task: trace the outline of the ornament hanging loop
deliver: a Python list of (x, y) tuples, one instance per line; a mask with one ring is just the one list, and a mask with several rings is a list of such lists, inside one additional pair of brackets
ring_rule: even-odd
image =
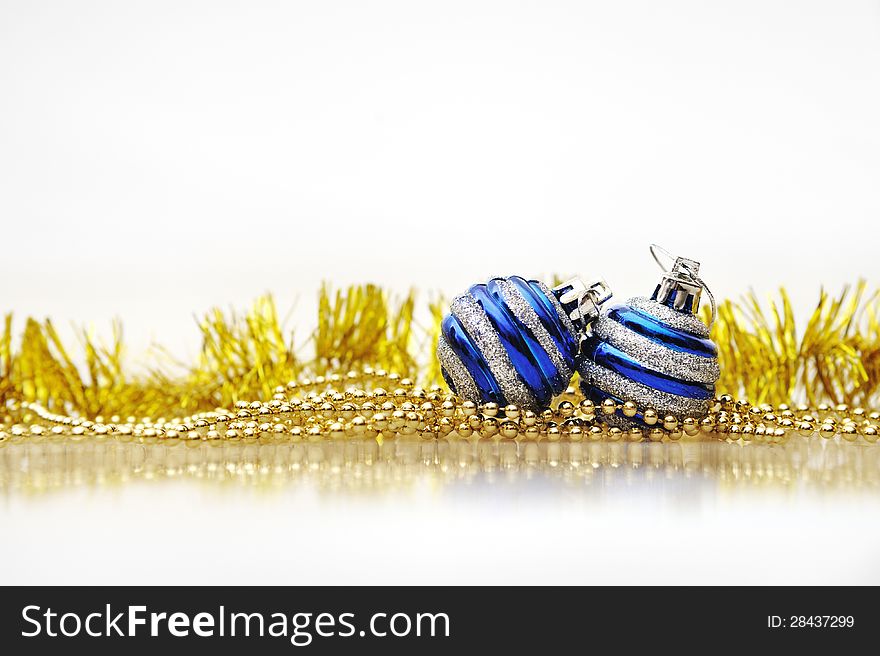
[[(674, 255), (657, 244), (650, 244), (651, 255), (664, 272), (663, 278), (655, 293), (655, 299), (664, 304), (671, 300), (672, 308), (680, 310), (687, 309), (696, 314), (698, 308), (701, 293), (704, 289), (709, 298), (711, 310), (710, 329), (717, 317), (717, 307), (714, 295), (706, 284), (699, 276), (700, 263), (694, 260)], [(668, 268), (661, 259), (661, 255), (673, 261), (672, 267)]]
[(655, 261), (665, 274), (670, 269), (661, 261), (660, 257), (661, 255), (666, 257), (674, 262), (678, 259), (665, 249), (657, 244), (651, 244), (649, 247), (651, 254)]

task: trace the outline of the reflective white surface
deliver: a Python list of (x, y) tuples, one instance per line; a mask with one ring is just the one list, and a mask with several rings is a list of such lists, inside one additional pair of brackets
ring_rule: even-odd
[(266, 445), (192, 449), (113, 444), (16, 444), (0, 450), (2, 583), (290, 583), (462, 583), (879, 583), (880, 575), (880, 448), (795, 439), (783, 446), (708, 443), (634, 444), (393, 443)]

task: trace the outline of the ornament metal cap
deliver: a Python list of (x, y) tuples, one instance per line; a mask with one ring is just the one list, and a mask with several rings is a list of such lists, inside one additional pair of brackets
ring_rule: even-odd
[[(697, 314), (699, 308), (702, 291), (705, 290), (710, 300), (712, 315), (710, 326), (715, 320), (717, 311), (714, 297), (708, 287), (699, 276), (700, 263), (695, 260), (679, 256), (674, 256), (668, 251), (656, 244), (650, 244), (650, 252), (657, 263), (665, 272), (650, 299), (677, 310)], [(657, 254), (661, 254), (673, 260), (672, 268), (668, 270)]]
[(592, 322), (600, 316), (601, 312), (600, 306), (612, 297), (612, 292), (607, 282), (603, 279), (596, 280), (588, 285), (579, 278), (573, 278), (553, 288), (553, 292), (563, 308), (567, 316), (584, 332)]

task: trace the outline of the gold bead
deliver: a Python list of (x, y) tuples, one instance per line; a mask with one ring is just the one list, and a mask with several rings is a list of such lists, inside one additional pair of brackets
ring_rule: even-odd
[(562, 417), (570, 417), (574, 414), (575, 410), (575, 406), (569, 401), (566, 400), (559, 403), (557, 410)]
[(551, 426), (547, 428), (547, 439), (552, 442), (560, 441), (561, 434), (559, 428), (555, 426)]
[(581, 400), (579, 406), (580, 409), (583, 414), (594, 414), (595, 408), (593, 401), (590, 399), (584, 398), (586, 399)]
[(517, 437), (519, 431), (517, 423), (514, 421), (507, 420), (507, 421), (502, 422), (500, 431), (502, 436), (507, 439), (512, 439)]
[(622, 436), (622, 430), (618, 427), (611, 427), (608, 431), (608, 439), (613, 442), (619, 441)]
[(878, 432), (877, 427), (873, 425), (869, 425), (863, 429), (862, 434), (865, 440), (870, 443), (875, 443), (878, 439)]
[(592, 426), (589, 431), (590, 441), (599, 441), (601, 438), (603, 433), (603, 429), (598, 426)]
[(840, 430), (841, 436), (846, 440), (851, 442), (857, 440), (857, 430), (855, 425), (850, 423), (844, 423)]
[(627, 432), (627, 439), (632, 442), (638, 442), (642, 440), (643, 436), (643, 430), (638, 427), (631, 427)]
[(505, 407), (504, 410), (505, 417), (512, 420), (518, 419), (520, 415), (520, 411), (517, 405), (510, 404)]
[(477, 410), (476, 404), (471, 401), (466, 401), (462, 403), (461, 407), (463, 414), (467, 417), (476, 414)]
[(448, 417), (442, 417), (438, 423), (438, 432), (441, 437), (445, 437), (453, 431), (454, 427), (452, 419)]
[(376, 429), (383, 432), (389, 429), (389, 421), (387, 415), (384, 413), (380, 412), (372, 415), (370, 420)]
[(602, 411), (605, 415), (611, 415), (615, 413), (617, 409), (617, 405), (613, 399), (607, 398), (602, 401), (601, 407)]
[(494, 417), (498, 414), (499, 408), (498, 404), (493, 402), (484, 403), (481, 409), (482, 414), (488, 417)]
[(405, 425), (406, 417), (406, 412), (402, 410), (396, 410), (391, 413), (388, 425), (389, 431), (396, 432), (400, 430)]
[(529, 410), (523, 414), (522, 422), (527, 426), (533, 426), (537, 424), (538, 420), (538, 416), (533, 411)]
[(700, 425), (700, 430), (706, 434), (714, 432), (715, 428), (715, 423), (711, 417), (706, 417), (701, 420)]
[(656, 427), (649, 430), (649, 439), (653, 442), (660, 442), (664, 436), (664, 432), (660, 427)]
[(798, 433), (802, 436), (806, 437), (810, 436), (813, 432), (813, 426), (811, 423), (804, 421), (800, 421), (797, 427)]
[(583, 429), (579, 426), (575, 425), (570, 428), (569, 434), (569, 440), (572, 442), (580, 442), (583, 438)]
[(537, 425), (528, 425), (525, 430), (524, 433), (525, 438), (529, 440), (537, 440), (540, 435), (540, 431)]
[(677, 429), (678, 425), (678, 421), (676, 417), (672, 415), (666, 415), (663, 420), (663, 427), (665, 430), (670, 431)]
[(647, 425), (652, 426), (659, 420), (659, 416), (655, 409), (648, 409), (644, 410), (643, 417), (644, 421)]
[(473, 430), (468, 423), (461, 423), (456, 430), (457, 434), (462, 437), (465, 438), (469, 437), (473, 434)]
[(480, 428), (480, 435), (483, 437), (489, 437), (497, 433), (499, 429), (499, 421), (494, 417), (490, 416), (483, 419)]
[(635, 416), (637, 412), (637, 407), (635, 403), (631, 401), (625, 401), (622, 407), (622, 412), (625, 416), (630, 418)]
[(692, 417), (685, 417), (682, 422), (682, 426), (684, 433), (689, 436), (693, 436), (699, 433), (700, 429), (698, 424), (696, 420)]

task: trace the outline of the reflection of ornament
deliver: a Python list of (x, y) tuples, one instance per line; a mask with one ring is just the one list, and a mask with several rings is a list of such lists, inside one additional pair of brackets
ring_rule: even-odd
[[(661, 417), (668, 415), (698, 417), (706, 415), (713, 401), (719, 372), (716, 346), (709, 337), (709, 328), (697, 316), (702, 289), (706, 289), (715, 315), (714, 297), (699, 277), (699, 262), (678, 257), (669, 271), (664, 268), (664, 274), (650, 299), (639, 297), (609, 308), (593, 323), (592, 334), (583, 345), (578, 367), (582, 380), (582, 392), (596, 403), (608, 398), (620, 403), (632, 401), (640, 408), (653, 408)], [(656, 252), (661, 249), (653, 245), (650, 250), (659, 263)], [(621, 417), (611, 423), (629, 423)], [(641, 412), (633, 419), (642, 420)]]
[(566, 390), (574, 373), (579, 342), (589, 325), (599, 314), (599, 305), (611, 297), (610, 290), (603, 280), (588, 286), (578, 279), (573, 279), (551, 290), (540, 282), (513, 276), (507, 278), (494, 278), (487, 283), (470, 286), (468, 293), (453, 299), (450, 313), (443, 319), (437, 352), (443, 375), (453, 392), (474, 403), (494, 402), (500, 405), (512, 404), (532, 410), (548, 407), (552, 397)]

